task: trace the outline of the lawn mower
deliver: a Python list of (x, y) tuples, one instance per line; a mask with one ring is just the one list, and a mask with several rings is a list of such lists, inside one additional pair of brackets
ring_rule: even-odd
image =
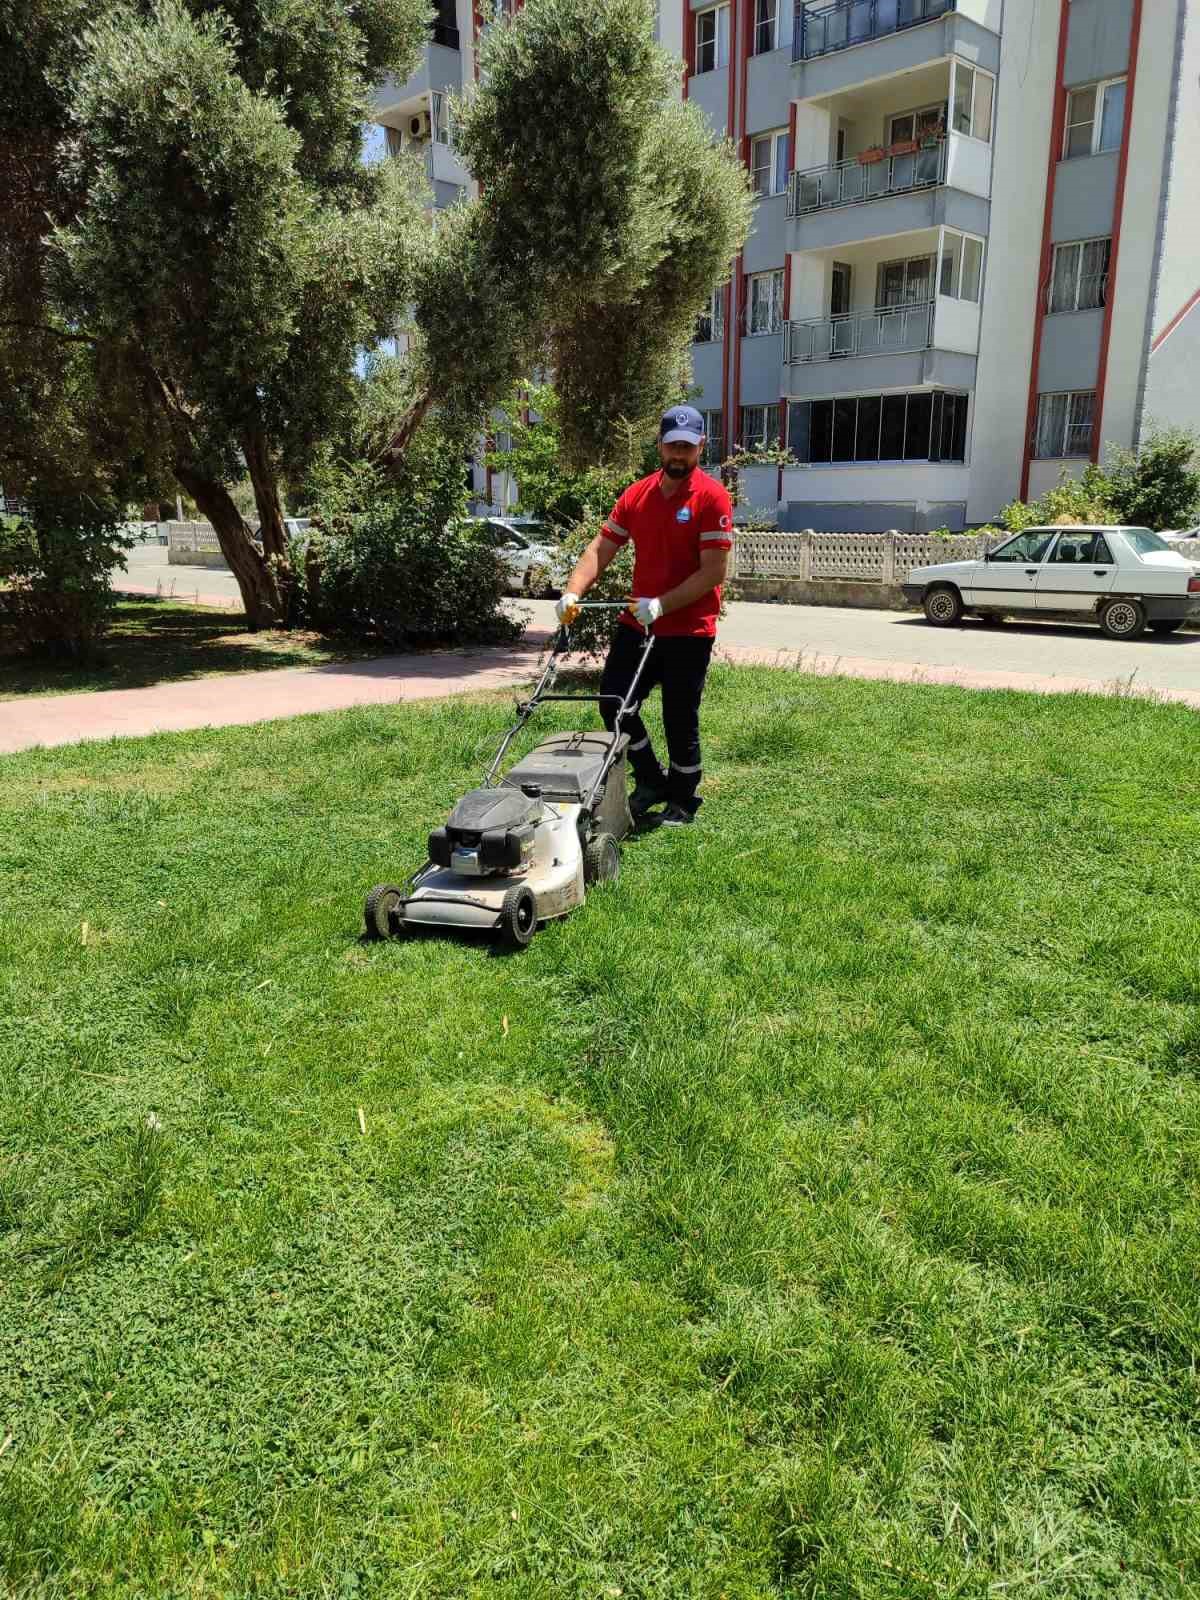
[[(565, 626), (558, 628), (546, 665), (530, 699), (516, 703), (517, 721), (505, 735), (481, 786), (464, 793), (443, 825), (429, 835), (427, 862), (402, 887), (379, 885), (366, 898), (365, 925), (368, 938), (400, 937), (421, 929), (459, 929), (494, 935), (510, 949), (527, 947), (541, 923), (564, 917), (583, 902), (588, 886), (617, 879), (620, 868), (619, 842), (633, 827), (627, 792), (628, 734), (620, 730), (636, 704), (636, 691), (655, 641), (648, 633), (626, 697), (552, 692), (569, 634)], [(501, 777), (496, 776), (507, 751), (540, 705), (557, 701), (601, 702), (604, 698), (618, 701), (613, 730), (559, 733), (542, 742)], [(585, 602), (581, 609), (626, 609), (629, 602)]]

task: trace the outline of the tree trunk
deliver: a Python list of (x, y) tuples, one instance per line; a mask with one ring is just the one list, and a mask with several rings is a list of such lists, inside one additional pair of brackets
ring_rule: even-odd
[(254, 492), (259, 519), (259, 533), (266, 563), (275, 583), (281, 609), (280, 616), (285, 625), (292, 610), (290, 602), (294, 582), (279, 490), (277, 470), (262, 432), (248, 428), (242, 438), (243, 452)]
[(284, 623), (285, 610), (276, 573), (254, 546), (243, 518), (224, 485), (207, 477), (186, 464), (175, 462), (175, 475), (213, 526), (224, 556), (239, 585), (249, 626), (255, 632), (261, 627), (278, 627)]
[(279, 496), (277, 475), (265, 440), (257, 430), (247, 430), (242, 437), (242, 447), (253, 489), (260, 523), (259, 531), (266, 558), (277, 556), (286, 560), (288, 554), (286, 534), (283, 521), (283, 510)]

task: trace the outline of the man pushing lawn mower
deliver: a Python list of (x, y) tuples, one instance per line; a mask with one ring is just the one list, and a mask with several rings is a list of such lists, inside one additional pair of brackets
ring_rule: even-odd
[[(732, 546), (732, 503), (726, 489), (698, 467), (705, 439), (703, 418), (692, 406), (679, 405), (662, 416), (658, 445), (663, 468), (624, 490), (600, 532), (580, 557), (555, 608), (564, 626), (573, 622), (581, 599), (630, 540), (634, 547), (633, 602), (621, 618), (604, 667), (600, 692), (604, 724), (613, 731), (616, 706), (625, 698), (642, 658), (642, 642), (648, 629), (656, 640), (637, 688), (634, 715), (625, 720), (635, 784), (630, 804), (635, 820), (644, 820), (656, 805), (667, 807), (658, 820), (670, 827), (691, 824), (701, 803), (697, 793), (702, 775), (699, 712)], [(656, 683), (661, 687), (669, 769), (664, 773), (639, 713), (645, 697)]]

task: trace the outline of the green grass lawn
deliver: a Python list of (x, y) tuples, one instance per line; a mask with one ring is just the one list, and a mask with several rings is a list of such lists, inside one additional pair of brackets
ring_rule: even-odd
[(358, 943), (364, 892), (421, 861), (424, 835), (477, 775), (509, 712), (503, 701), (445, 702), (7, 757), (0, 778), (0, 1580), (14, 1596), (850, 1598), (1195, 1596), (1200, 1590), (1200, 1298), (1199, 723), (1193, 711), (1128, 700), (985, 694), (718, 668), (705, 705), (709, 770), (703, 827), (631, 841), (622, 879), (516, 957), (449, 942)]
[(0, 626), (0, 701), (33, 695), (144, 687), (161, 682), (282, 667), (311, 666), (378, 654), (347, 642), (335, 642), (305, 630), (249, 632), (242, 613), (149, 598), (118, 601), (100, 663), (84, 665), (30, 659), (19, 654)]

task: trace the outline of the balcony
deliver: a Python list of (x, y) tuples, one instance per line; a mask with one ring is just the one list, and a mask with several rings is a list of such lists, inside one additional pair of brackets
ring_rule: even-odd
[[(389, 75), (373, 92), (372, 120), (384, 122), (393, 121), (417, 108), (417, 103), (431, 92), (460, 92), (462, 88), (462, 59), (457, 43), (450, 44), (436, 36), (441, 25), (435, 25), (435, 37), (426, 48), (422, 61), (407, 80), (400, 81)], [(444, 32), (458, 34), (456, 29)]]
[(788, 193), (788, 217), (793, 218), (813, 212), (911, 192), (945, 183), (947, 171), (947, 140), (941, 137), (923, 147), (914, 140), (885, 150), (878, 158), (867, 160), (857, 157), (790, 174)]
[(956, 0), (836, 0), (831, 4), (815, 8), (800, 4), (796, 8), (793, 40), (793, 61), (811, 60), (836, 51), (884, 37), (933, 20), (956, 9)]
[(979, 305), (940, 293), (933, 298), (897, 305), (880, 305), (843, 314), (808, 317), (786, 323), (784, 357), (788, 393), (797, 398), (927, 386), (941, 386), (968, 389), (974, 386), (979, 334)]
[(869, 311), (791, 321), (787, 326), (785, 361), (789, 365), (813, 361), (824, 361), (850, 357), (924, 351), (933, 347), (935, 300), (908, 305), (873, 308)]
[[(791, 68), (794, 100), (812, 103), (868, 86), (895, 88), (904, 75), (943, 65), (955, 57), (994, 75), (1000, 68), (1000, 0), (837, 0), (831, 4), (802, 7), (796, 15)], [(913, 98), (904, 102), (907, 107), (921, 103)]]

